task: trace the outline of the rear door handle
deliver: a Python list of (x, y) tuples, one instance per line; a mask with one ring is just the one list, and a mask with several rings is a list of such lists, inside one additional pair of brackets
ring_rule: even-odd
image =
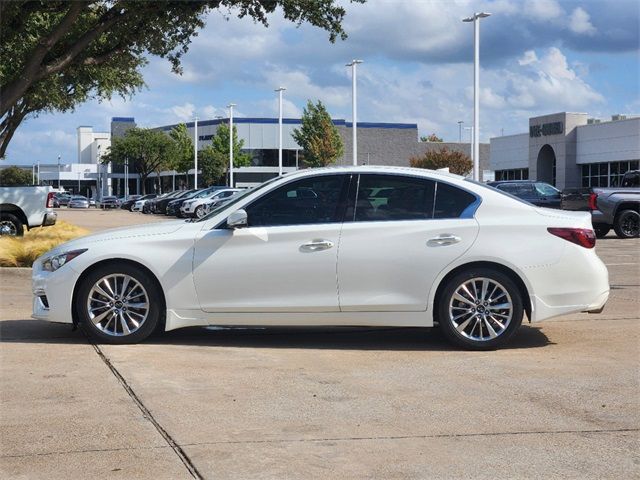
[(304, 252), (313, 252), (325, 250), (332, 248), (335, 244), (333, 242), (326, 240), (313, 240), (310, 242), (304, 244), (300, 246), (300, 250)]
[(460, 242), (461, 238), (457, 236), (450, 234), (443, 234), (436, 237), (432, 238), (427, 241), (427, 246), (443, 246), (455, 244)]

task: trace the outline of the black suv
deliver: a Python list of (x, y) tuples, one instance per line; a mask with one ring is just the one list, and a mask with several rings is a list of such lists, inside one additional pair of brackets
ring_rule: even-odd
[(488, 185), (508, 193), (537, 206), (557, 209), (561, 208), (561, 192), (557, 189), (548, 183), (528, 180), (511, 180), (507, 181), (500, 181), (488, 182)]

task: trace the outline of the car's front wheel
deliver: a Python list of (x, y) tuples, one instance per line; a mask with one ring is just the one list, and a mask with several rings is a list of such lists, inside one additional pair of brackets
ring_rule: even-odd
[(160, 288), (155, 280), (143, 269), (134, 265), (122, 263), (99, 267), (89, 273), (83, 280), (79, 288), (75, 306), (79, 319), (85, 326), (85, 331), (98, 343), (126, 344), (141, 342), (154, 332), (159, 323), (163, 303)]
[(495, 349), (507, 343), (521, 324), (523, 316), (523, 302), (522, 295), (516, 284), (505, 274), (496, 270), (485, 268), (478, 268), (460, 272), (449, 279), (438, 298), (437, 316), (442, 333), (453, 343), (469, 349), (480, 350)]
[(194, 210), (195, 217), (199, 219), (205, 216), (206, 214), (205, 206), (204, 205), (200, 205)]
[(640, 215), (637, 211), (630, 210), (624, 210), (616, 215), (614, 229), (618, 237), (623, 238), (636, 238), (639, 236), (640, 228)]

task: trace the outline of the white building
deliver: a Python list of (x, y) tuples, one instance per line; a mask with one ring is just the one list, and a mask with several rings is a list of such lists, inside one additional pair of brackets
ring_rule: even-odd
[(568, 188), (602, 186), (616, 186), (626, 171), (639, 169), (640, 159), (640, 117), (613, 116), (609, 121), (590, 119), (586, 113), (571, 113), (563, 112), (544, 116), (529, 118), (529, 133), (490, 138), (490, 166), (495, 172), (495, 180), (522, 179), (532, 179), (548, 182), (561, 189)]

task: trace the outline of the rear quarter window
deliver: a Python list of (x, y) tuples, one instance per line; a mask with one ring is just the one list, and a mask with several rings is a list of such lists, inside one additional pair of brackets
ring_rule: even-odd
[(434, 212), (433, 218), (438, 219), (459, 218), (466, 215), (467, 209), (476, 203), (477, 199), (474, 195), (464, 190), (446, 183), (437, 182), (436, 197)]

